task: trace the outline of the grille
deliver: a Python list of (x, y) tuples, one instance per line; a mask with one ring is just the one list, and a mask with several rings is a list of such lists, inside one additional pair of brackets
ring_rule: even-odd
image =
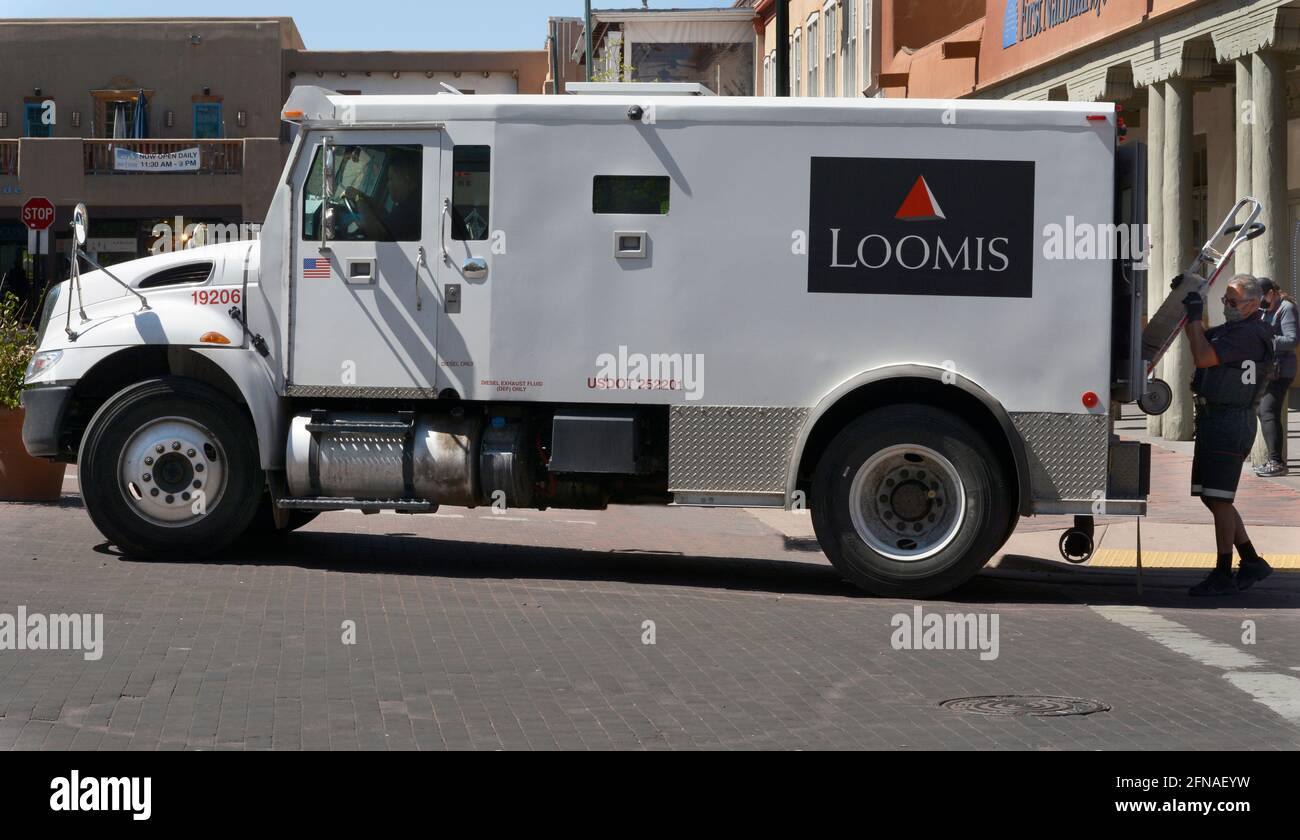
[(201, 262), (181, 265), (162, 270), (144, 279), (139, 285), (139, 289), (144, 289), (187, 284), (195, 284), (205, 282), (211, 274), (213, 267), (213, 262)]

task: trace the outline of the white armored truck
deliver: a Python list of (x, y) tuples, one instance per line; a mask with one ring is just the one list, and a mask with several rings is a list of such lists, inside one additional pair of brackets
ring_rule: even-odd
[(1080, 103), (722, 98), (645, 87), (566, 96), (348, 96), (313, 87), (296, 88), (283, 110), (296, 135), (258, 239), (166, 253), (74, 276), (48, 294), (40, 342), (24, 389), (26, 448), (35, 455), (77, 463), (86, 507), (98, 528), (126, 553), (179, 559), (220, 550), (249, 529), (290, 530), (329, 510), (430, 512), (443, 505), (600, 509), (612, 503), (809, 508), (823, 550), (846, 578), (875, 593), (925, 597), (965, 582), (1003, 545), (1022, 515), (1076, 513), (1084, 545), (1090, 514), (1144, 514), (1149, 452), (1112, 436), (1112, 407), (1145, 389), (1137, 344), (1143, 283), (1127, 260), (1052, 240), (1090, 225), (1111, 234), (1140, 207), (1140, 155), (1129, 155), (1114, 107)]

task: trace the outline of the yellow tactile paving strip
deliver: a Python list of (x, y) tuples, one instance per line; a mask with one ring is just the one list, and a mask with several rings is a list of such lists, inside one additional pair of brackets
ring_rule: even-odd
[[(1143, 551), (1143, 568), (1184, 568), (1207, 569), (1214, 566), (1216, 559), (1215, 553), (1163, 551)], [(1132, 549), (1098, 549), (1087, 565), (1095, 567), (1136, 567), (1136, 552)], [(1274, 569), (1300, 569), (1300, 554), (1277, 554), (1263, 553), (1262, 555)], [(1234, 555), (1234, 565), (1238, 561)]]

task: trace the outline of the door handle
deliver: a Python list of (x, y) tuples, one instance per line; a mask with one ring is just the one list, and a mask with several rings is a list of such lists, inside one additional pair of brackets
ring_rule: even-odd
[(481, 280), (487, 277), (488, 271), (488, 265), (486, 260), (481, 257), (471, 257), (464, 262), (462, 268), (462, 273), (465, 278), (469, 280)]
[(446, 220), (451, 207), (451, 203), (449, 198), (444, 198), (440, 218), (440, 227), (439, 234), (441, 254), (446, 265), (451, 265), (451, 259), (447, 251), (445, 241), (445, 236)]
[(422, 311), (421, 277), (420, 272), (421, 268), (427, 264), (427, 260), (425, 251), (422, 245), (417, 249), (417, 259), (415, 267), (415, 295), (417, 307), (417, 311)]

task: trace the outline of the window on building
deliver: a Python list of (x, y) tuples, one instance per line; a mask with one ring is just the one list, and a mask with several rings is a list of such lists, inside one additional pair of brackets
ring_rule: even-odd
[(857, 9), (859, 0), (844, 0), (844, 7), (845, 11), (843, 23), (844, 45), (842, 61), (843, 69), (843, 87), (842, 94), (846, 96), (857, 96), (860, 91), (857, 82), (857, 61), (856, 54), (857, 32)]
[(837, 82), (836, 63), (839, 46), (838, 42), (837, 15), (836, 0), (831, 0), (824, 9), (822, 18), (823, 42), (825, 61), (822, 74), (824, 82), (824, 96), (833, 97), (836, 93), (835, 87)]
[[(335, 150), (335, 191), (327, 200), (335, 221), (331, 238), (341, 241), (370, 241), (387, 242), (420, 240), (423, 149), (418, 145), (336, 145)], [(326, 202), (323, 187), (323, 152), (318, 148), (303, 193), (303, 240), (320, 239), (321, 211)]]
[(193, 134), (194, 138), (217, 139), (223, 137), (222, 105), (218, 102), (207, 102), (193, 104)]
[(860, 48), (862, 55), (862, 77), (864, 89), (874, 86), (873, 65), (872, 21), (873, 11), (873, 5), (872, 0), (862, 0), (862, 40)]
[(792, 96), (802, 96), (802, 71), (801, 30), (796, 29), (791, 44), (791, 74)]
[(669, 211), (669, 178), (665, 176), (595, 176), (593, 190), (593, 214), (637, 214), (666, 215)]
[[(46, 106), (43, 102), (25, 102), (24, 107), (24, 133), (26, 137), (52, 137), (53, 125), (45, 122)], [(51, 99), (50, 109), (54, 107)]]
[(489, 231), (490, 191), (490, 147), (485, 145), (456, 145), (453, 150), (452, 239), (475, 241), (488, 239)]
[(740, 43), (632, 43), (629, 61), (633, 69), (633, 80), (640, 82), (699, 82), (720, 95), (754, 96), (755, 92), (756, 48), (752, 41)]
[(1208, 144), (1206, 134), (1198, 134), (1193, 137), (1192, 160), (1192, 227), (1193, 231), (1192, 242), (1201, 243), (1208, 239), (1209, 183)]
[(772, 85), (771, 76), (772, 64), (770, 56), (765, 56), (763, 61), (762, 76), (762, 96), (767, 97), (772, 96)]
[(817, 38), (818, 30), (818, 19), (814, 16), (807, 21), (807, 55), (808, 69), (807, 92), (808, 96), (815, 97), (820, 95), (820, 89), (818, 83), (818, 55), (821, 48)]

